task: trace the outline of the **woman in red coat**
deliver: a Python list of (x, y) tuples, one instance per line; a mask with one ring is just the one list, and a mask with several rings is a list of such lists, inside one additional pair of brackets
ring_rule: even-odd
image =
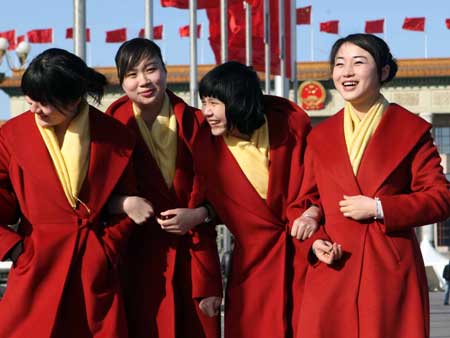
[[(16, 205), (1, 203), (0, 259), (13, 259), (6, 292), (0, 303), (0, 336), (6, 338), (91, 337), (128, 338), (122, 299), (119, 290), (117, 264), (135, 225), (126, 215), (111, 217), (104, 213), (106, 202), (112, 193), (123, 194), (135, 194), (133, 173), (130, 163), (134, 146), (134, 137), (121, 124), (88, 105), (84, 98), (88, 95), (100, 101), (106, 81), (104, 76), (87, 67), (79, 57), (60, 49), (50, 49), (35, 57), (22, 77), (22, 88), (31, 109), (9, 121), (0, 129), (0, 199), (11, 201), (11, 195), (15, 195)], [(17, 233), (5, 225), (18, 222)], [(16, 211), (15, 219), (10, 217)]]
[(317, 264), (309, 269), (305, 286), (306, 291), (302, 307), (298, 338), (429, 338), (429, 306), (427, 284), (423, 261), (415, 233), (415, 227), (444, 220), (450, 216), (450, 200), (449, 185), (443, 174), (439, 155), (430, 134), (430, 124), (398, 105), (388, 103), (380, 92), (380, 87), (395, 76), (398, 67), (385, 42), (376, 36), (365, 34), (354, 34), (338, 40), (332, 48), (330, 59), (335, 87), (345, 101), (345, 108), (313, 129), (308, 138), (308, 148), (305, 155), (305, 183), (317, 184), (325, 217), (325, 230), (330, 239), (314, 241), (313, 248), (320, 259), (328, 264)]
[[(131, 336), (137, 338), (216, 338), (220, 336), (220, 318), (218, 314), (222, 293), (222, 286), (214, 225), (207, 222), (208, 214), (206, 207), (190, 208), (194, 174), (191, 155), (191, 145), (196, 134), (202, 117), (200, 111), (189, 106), (166, 88), (167, 74), (159, 48), (153, 41), (137, 38), (125, 42), (117, 51), (116, 60), (119, 80), (126, 95), (115, 102), (108, 108), (107, 113), (123, 123), (137, 136), (137, 147), (135, 155), (135, 165), (139, 194), (152, 203), (157, 214), (162, 214), (156, 219), (147, 219), (145, 227), (139, 228), (131, 240), (124, 275), (126, 308)], [(131, 207), (127, 203), (139, 200), (126, 198), (123, 205), (131, 216), (137, 211), (137, 222), (145, 208)]]
[[(296, 288), (292, 293), (292, 285), (301, 286), (308, 264), (300, 259), (301, 242), (290, 237), (290, 227), (303, 210), (296, 202), (303, 173), (302, 162), (306, 136), (310, 129), (309, 117), (298, 106), (283, 98), (262, 95), (258, 75), (251, 68), (236, 62), (228, 62), (213, 69), (203, 77), (199, 87), (203, 113), (208, 123), (203, 125), (194, 145), (193, 154), (199, 189), (215, 209), (221, 219), (234, 236), (234, 250), (232, 254), (231, 268), (226, 292), (225, 311), (225, 338), (292, 337), (292, 313), (298, 310), (291, 304), (299, 305), (302, 289)], [(295, 231), (296, 236), (308, 238), (316, 228), (318, 215), (312, 215), (313, 208), (307, 218), (300, 231)]]

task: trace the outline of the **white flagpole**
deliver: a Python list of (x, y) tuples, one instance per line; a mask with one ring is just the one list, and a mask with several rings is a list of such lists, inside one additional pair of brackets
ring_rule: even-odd
[(387, 21), (385, 16), (383, 23), (384, 40), (387, 44), (388, 43), (387, 40)]
[(73, 10), (74, 14), (73, 36), (74, 44), (74, 53), (82, 59), (86, 61), (86, 0), (74, 0), (74, 6)]
[(313, 25), (313, 21), (312, 14), (311, 12), (310, 29), (310, 53), (311, 61), (314, 61), (314, 38)]
[(285, 24), (285, 0), (278, 0), (278, 4), (279, 10), (278, 12), (279, 16), (279, 55), (280, 69), (279, 90), (279, 95), (286, 98), (286, 47)]
[(151, 0), (145, 0), (145, 37), (148, 39), (153, 40), (153, 1)]
[(424, 52), (425, 58), (428, 58), (428, 37), (426, 32), (424, 30)]
[(228, 59), (228, 11), (227, 0), (220, 0), (220, 9), (221, 31), (221, 62), (223, 63), (227, 61)]
[(246, 65), (251, 66), (253, 62), (252, 61), (252, 7), (249, 3), (245, 2), (244, 3), (245, 9), (246, 35), (245, 33), (246, 39)]
[(189, 24), (190, 58), (190, 100), (191, 106), (196, 107), (198, 106), (198, 98), (197, 69), (197, 19), (196, 15), (197, 9), (197, 0), (189, 0), (190, 26)]
[(291, 71), (291, 75), (293, 86), (293, 99), (296, 104), (298, 102), (297, 93), (298, 88), (297, 67), (297, 34), (296, 11), (296, 0), (291, 0), (291, 43), (291, 67), (292, 67)]
[(264, 35), (265, 57), (265, 94), (269, 95), (271, 91), (270, 84), (270, 68), (271, 64), (270, 45), (270, 4), (269, 0), (264, 0)]

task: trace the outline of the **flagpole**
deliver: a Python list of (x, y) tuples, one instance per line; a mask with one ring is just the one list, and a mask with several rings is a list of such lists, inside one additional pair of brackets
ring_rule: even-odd
[(296, 11), (296, 1), (291, 0), (291, 64), (292, 68), (291, 72), (291, 76), (293, 84), (293, 99), (295, 103), (298, 103), (297, 92), (298, 88), (297, 67), (297, 34)]
[(387, 44), (388, 43), (387, 40), (387, 21), (385, 16), (383, 23), (384, 40)]
[(245, 11), (246, 32), (245, 37), (246, 35), (246, 64), (249, 66), (253, 65), (252, 64), (252, 7), (249, 3), (245, 2), (244, 1)]
[(189, 29), (190, 49), (190, 102), (191, 106), (196, 107), (198, 106), (198, 100), (197, 95), (198, 90), (197, 85), (198, 80), (197, 79), (197, 19), (196, 15), (197, 9), (197, 0), (189, 0), (190, 25)]
[(227, 16), (228, 11), (227, 0), (220, 0), (220, 9), (221, 31), (221, 62), (224, 63), (228, 60), (228, 14)]
[(314, 40), (313, 25), (313, 21), (312, 14), (311, 12), (310, 29), (310, 53), (311, 61), (314, 61)]
[(74, 9), (73, 7), (74, 15), (73, 39), (74, 41), (74, 53), (82, 59), (86, 61), (86, 0), (74, 0)]
[(269, 0), (264, 0), (264, 46), (265, 46), (264, 50), (265, 60), (265, 92), (268, 96), (271, 92), (270, 85), (270, 67), (271, 63), (270, 46), (270, 4)]
[(278, 85), (278, 95), (283, 96), (281, 97), (286, 97), (286, 49), (285, 26), (285, 7), (284, 9), (285, 1), (283, 0), (278, 0), (278, 4), (279, 10), (278, 12), (279, 16), (279, 51), (280, 73)]
[(151, 0), (145, 0), (145, 37), (148, 39), (153, 40), (153, 1)]
[(428, 58), (428, 39), (427, 34), (424, 30), (424, 50), (425, 58)]

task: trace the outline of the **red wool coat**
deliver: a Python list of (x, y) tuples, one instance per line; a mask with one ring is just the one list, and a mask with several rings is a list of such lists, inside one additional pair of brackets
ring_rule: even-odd
[[(209, 318), (198, 309), (198, 299), (210, 296), (222, 296), (222, 287), (219, 261), (216, 243), (216, 233), (214, 227), (206, 224), (198, 226), (188, 234), (181, 236), (168, 233), (162, 230), (159, 224), (153, 219), (139, 228), (131, 240), (124, 275), (126, 285), (125, 298), (131, 338), (173, 338), (177, 337), (190, 338), (216, 338), (220, 336), (220, 326), (219, 317)], [(168, 188), (160, 170), (142, 138), (133, 113), (131, 101), (125, 96), (116, 101), (106, 111), (127, 126), (137, 135), (137, 148), (135, 154), (135, 164), (138, 188), (141, 195), (153, 203), (156, 216), (159, 212), (169, 209), (192, 206), (190, 202), (194, 175), (190, 148), (202, 118), (201, 112), (189, 106), (182, 100), (167, 90), (177, 121), (178, 138), (177, 143), (176, 169), (172, 187)]]
[[(21, 212), (18, 233), (13, 232), (6, 225), (0, 226), (0, 259), (4, 260), (13, 246), (23, 240), (24, 250), (11, 269), (6, 292), (0, 303), (0, 336), (5, 338), (92, 337), (108, 337), (127, 338), (125, 315), (119, 289), (119, 281), (116, 265), (134, 227), (130, 219), (123, 216), (110, 219), (101, 213), (111, 193), (128, 194), (135, 192), (133, 172), (130, 162), (134, 145), (134, 137), (120, 124), (91, 107), (89, 112), (91, 136), (89, 167), (79, 197), (88, 208), (81, 205), (74, 211), (68, 203), (49, 154), (36, 125), (34, 114), (27, 112), (7, 122), (0, 131), (0, 200), (9, 199), (14, 191)], [(11, 218), (5, 217), (16, 209), (7, 212), (8, 204), (1, 204), (1, 224), (11, 223)]]
[[(356, 178), (353, 173), (346, 147), (343, 130), (343, 111), (325, 121), (313, 129), (308, 139), (308, 147), (305, 157), (305, 182), (316, 182), (325, 214), (325, 230), (331, 240), (341, 244), (345, 253), (340, 263), (333, 266), (320, 264), (309, 269), (305, 285), (306, 289), (300, 321), (298, 338), (429, 338), (429, 308), (427, 284), (423, 261), (413, 227), (443, 220), (450, 216), (450, 196), (448, 183), (443, 175), (439, 156), (430, 134), (430, 124), (395, 104), (391, 104), (380, 122), (365, 151)], [(354, 221), (343, 216), (337, 204), (345, 195), (363, 195), (380, 198), (384, 214), (384, 221)]]
[(310, 129), (310, 121), (306, 114), (296, 105), (282, 98), (267, 96), (263, 99), (268, 122), (270, 149), (269, 178), (267, 199), (263, 200), (249, 182), (221, 137), (212, 137), (209, 126), (205, 124), (200, 132), (193, 149), (195, 167), (201, 191), (211, 203), (222, 220), (234, 236), (235, 241), (230, 275), (226, 292), (225, 323), (225, 338), (292, 337), (292, 312), (296, 313), (294, 319), (298, 317), (297, 308), (293, 308), (292, 303), (300, 305), (303, 281), (307, 266), (306, 260), (298, 260), (301, 255), (295, 254), (297, 250), (301, 250), (300, 242), (292, 239), (289, 233), (289, 224), (302, 212), (291, 208), (296, 202), (302, 180), (303, 170), (302, 165), (306, 136)]

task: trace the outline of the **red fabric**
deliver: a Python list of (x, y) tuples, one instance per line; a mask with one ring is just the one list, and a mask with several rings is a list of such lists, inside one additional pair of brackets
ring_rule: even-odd
[(118, 29), (106, 32), (106, 37), (105, 41), (108, 43), (114, 43), (123, 42), (127, 40), (127, 32), (126, 28), (120, 28), (122, 29)]
[(365, 26), (365, 33), (375, 34), (378, 33), (383, 33), (384, 31), (384, 19), (380, 19), (378, 20), (366, 21)]
[(406, 30), (419, 31), (424, 31), (425, 29), (425, 17), (419, 17), (415, 18), (405, 18), (402, 28)]
[[(128, 256), (128, 271), (124, 273), (127, 313), (130, 329), (130, 337), (142, 337), (151, 338), (155, 337), (216, 338), (220, 337), (220, 329), (219, 317), (209, 318), (199, 312), (197, 299), (212, 296), (222, 296), (222, 288), (219, 261), (216, 243), (216, 235), (214, 227), (209, 225), (200, 225), (187, 235), (179, 236), (164, 232), (154, 219), (139, 228), (132, 240)], [(190, 149), (202, 118), (200, 111), (189, 106), (168, 90), (169, 97), (177, 120), (178, 139), (177, 146), (176, 171), (172, 188), (168, 188), (158, 166), (142, 138), (133, 114), (131, 101), (125, 96), (115, 102), (108, 108), (107, 112), (126, 125), (138, 136), (138, 144), (136, 152), (136, 175), (141, 195), (153, 203), (156, 215), (162, 211), (179, 207), (189, 207), (193, 186), (194, 177)]]
[[(246, 63), (245, 34), (245, 12), (242, 3), (229, 5), (228, 10), (228, 60), (238, 61), (245, 64)], [(264, 38), (264, 21), (263, 0), (253, 0), (252, 9), (252, 38), (253, 60), (252, 64), (255, 69), (259, 71), (265, 71)], [(271, 74), (279, 75), (280, 71), (279, 56), (280, 58), (279, 45), (278, 10), (278, 0), (270, 0), (270, 20), (271, 62)], [(210, 44), (215, 56), (216, 64), (221, 64), (221, 57), (220, 8), (206, 9), (209, 22), (210, 35), (209, 36)], [(291, 32), (290, 27), (290, 0), (285, 2), (286, 70), (288, 78), (291, 74), (290, 60), (291, 54), (290, 36)]]
[(446, 19), (445, 21), (447, 29), (450, 29), (450, 19)]
[[(429, 306), (426, 274), (420, 250), (413, 227), (444, 220), (450, 216), (450, 198), (449, 185), (442, 172), (439, 155), (432, 141), (430, 133), (431, 125), (398, 105), (390, 104), (365, 151), (356, 178), (351, 168), (343, 132), (343, 111), (316, 126), (309, 136), (305, 159), (305, 182), (314, 181), (318, 186), (325, 217), (325, 231), (332, 240), (342, 245), (344, 256), (340, 263), (332, 266), (321, 264), (309, 269), (306, 280), (304, 298), (299, 327), (304, 337), (327, 338), (393, 337), (400, 338), (429, 338)], [(384, 214), (384, 222), (369, 221), (360, 222), (344, 217), (340, 211), (338, 203), (344, 195), (361, 195), (380, 198)], [(331, 313), (329, 309), (339, 309)]]
[[(188, 9), (189, 7), (189, 0), (161, 0), (161, 6), (164, 7), (173, 7), (183, 9)], [(219, 8), (220, 6), (220, 0), (197, 0), (197, 9), (214, 8)], [(242, 0), (228, 0), (228, 4), (238, 3), (238, 2), (242, 3)]]
[[(2, 318), (0, 325), (0, 336), (17, 338), (32, 337), (40, 338), (57, 337), (106, 337), (127, 338), (125, 314), (123, 308), (117, 268), (117, 264), (135, 226), (130, 219), (123, 217), (109, 217), (102, 212), (111, 193), (135, 194), (133, 171), (130, 165), (135, 138), (117, 122), (91, 107), (90, 114), (91, 143), (89, 168), (79, 196), (91, 212), (81, 205), (73, 211), (66, 198), (49, 154), (35, 123), (34, 113), (28, 112), (8, 121), (0, 130), (0, 200), (9, 200), (9, 194), (14, 191), (21, 212), (18, 232), (14, 233), (6, 226), (0, 227), (0, 256), (4, 258), (9, 244), (13, 241), (23, 240), (24, 250), (10, 271), (6, 293), (0, 303)], [(7, 205), (2, 203), (1, 224), (5, 223), (4, 212)]]
[(301, 253), (309, 243), (293, 240), (289, 233), (289, 226), (304, 210), (298, 210), (296, 214), (289, 212), (291, 204), (296, 203), (303, 174), (302, 162), (306, 136), (310, 129), (309, 117), (296, 105), (282, 98), (266, 96), (263, 101), (268, 122), (270, 146), (270, 159), (268, 193), (266, 201), (262, 199), (249, 182), (221, 137), (212, 137), (209, 126), (205, 124), (200, 131), (193, 148), (193, 157), (199, 184), (208, 201), (212, 203), (217, 213), (233, 234), (235, 239), (225, 304), (225, 338), (293, 337), (292, 329), (298, 317), (307, 265)]
[(296, 9), (296, 21), (297, 25), (307, 25), (311, 24), (311, 14), (312, 6), (307, 6), (305, 7)]
[[(67, 28), (66, 31), (66, 39), (73, 39), (73, 28)], [(86, 41), (89, 42), (90, 42), (90, 29), (88, 28), (86, 28)]]
[(14, 50), (16, 46), (15, 30), (8, 30), (10, 31), (0, 32), (0, 37), (2, 37), (8, 40), (9, 44), (8, 50)]
[[(187, 25), (179, 28), (179, 33), (180, 37), (189, 37), (190, 35), (190, 29), (189, 25)], [(197, 38), (200, 38), (201, 30), (201, 24), (198, 24), (197, 27)]]
[(53, 41), (53, 31), (50, 27), (50, 29), (38, 29), (32, 30), (27, 32), (27, 36), (28, 42), (33, 43), (52, 43)]
[[(161, 40), (163, 35), (163, 25), (153, 26), (153, 40)], [(145, 36), (145, 29), (141, 28), (138, 35), (140, 38), (144, 38)]]
[(339, 20), (331, 20), (333, 21), (321, 22), (320, 25), (320, 31), (332, 34), (338, 34), (339, 30)]

